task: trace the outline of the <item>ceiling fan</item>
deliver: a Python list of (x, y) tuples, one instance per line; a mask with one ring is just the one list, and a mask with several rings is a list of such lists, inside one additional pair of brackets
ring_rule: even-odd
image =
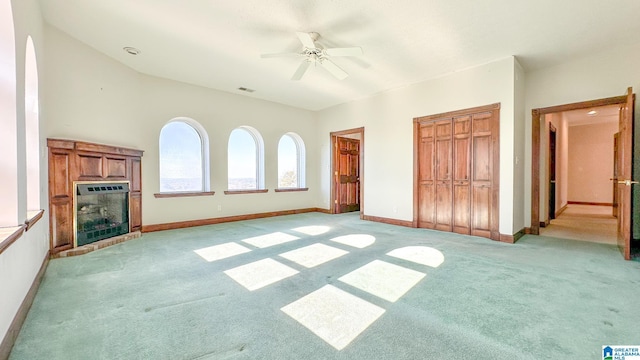
[(303, 58), (302, 62), (290, 80), (300, 80), (306, 72), (311, 64), (319, 64), (335, 77), (340, 80), (345, 79), (349, 75), (329, 58), (331, 57), (354, 56), (359, 56), (363, 54), (362, 49), (358, 47), (332, 48), (324, 48), (314, 42), (321, 36), (315, 32), (308, 33), (302, 32), (295, 32), (303, 46), (302, 52), (285, 53), (262, 54), (261, 58), (285, 57), (298, 56)]

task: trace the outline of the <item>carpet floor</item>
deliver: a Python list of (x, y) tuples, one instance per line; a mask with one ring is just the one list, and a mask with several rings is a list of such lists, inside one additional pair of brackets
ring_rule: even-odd
[(640, 316), (640, 262), (623, 260), (616, 246), (528, 235), (512, 245), (475, 237), (361, 221), (356, 214), (333, 215), (311, 213), (143, 234), (140, 238), (80, 256), (51, 260), (34, 302), (9, 359), (473, 359), (601, 359), (602, 345), (640, 345), (638, 332)]
[(548, 226), (540, 229), (541, 235), (551, 237), (611, 244), (617, 244), (617, 220), (612, 214), (612, 206), (604, 206), (573, 204), (569, 204), (564, 212), (561, 213), (557, 218), (552, 220)]

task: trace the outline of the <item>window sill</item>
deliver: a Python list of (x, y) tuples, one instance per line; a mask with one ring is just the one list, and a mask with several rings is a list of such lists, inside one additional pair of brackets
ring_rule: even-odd
[(278, 192), (296, 192), (307, 191), (310, 189), (306, 188), (278, 188), (273, 191)]
[(268, 189), (260, 189), (258, 190), (228, 190), (224, 191), (225, 195), (248, 194), (259, 193), (267, 193), (268, 191)]
[(173, 192), (155, 193), (154, 196), (156, 198), (166, 198), (185, 197), (206, 196), (212, 196), (216, 193), (213, 191), (207, 191), (205, 192)]
[(21, 237), (24, 232), (26, 228), (26, 225), (21, 225), (16, 227), (12, 227), (0, 228), (0, 255), (12, 244)]
[(25, 231), (29, 231), (33, 225), (35, 225), (43, 216), (44, 212), (45, 211), (41, 209), (41, 210), (28, 211), (27, 214), (28, 219), (25, 222), (26, 227)]

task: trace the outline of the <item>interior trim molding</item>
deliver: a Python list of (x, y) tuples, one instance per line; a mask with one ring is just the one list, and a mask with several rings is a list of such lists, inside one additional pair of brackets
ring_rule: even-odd
[(558, 210), (557, 210), (555, 214), (555, 218), (559, 217), (567, 208), (568, 204), (565, 204), (565, 205)]
[(523, 228), (520, 230), (513, 235), (503, 234), (501, 232), (499, 240), (501, 242), (512, 244), (513, 244), (518, 241), (521, 237), (528, 233), (530, 233), (530, 229), (527, 233), (527, 228)]
[(223, 217), (194, 220), (166, 223), (147, 225), (142, 225), (142, 233), (150, 232), (177, 229), (206, 225), (210, 225), (222, 223), (256, 219), (279, 216), (315, 212), (325, 212), (328, 210), (315, 208), (305, 208), (303, 209), (286, 210), (269, 212), (250, 214), (239, 215)]
[(48, 251), (43, 260), (43, 262), (30, 288), (22, 302), (0, 345), (0, 359), (8, 359), (11, 351), (13, 347), (33, 302), (44, 275), (49, 262), (50, 255)]
[(6, 238), (2, 239), (0, 239), (0, 254), (2, 254), (7, 248), (21, 237), (25, 231), (27, 227), (26, 225), (22, 224), (21, 225), (14, 227), (14, 231), (7, 236)]
[(409, 221), (389, 218), (374, 216), (367, 215), (363, 215), (361, 220), (364, 220), (382, 223), (400, 226), (409, 227), (415, 227), (413, 221)]
[(215, 195), (215, 191), (201, 191), (197, 192), (170, 192), (158, 193), (154, 193), (154, 197), (157, 198), (167, 198), (184, 197), (205, 196), (211, 196)]
[(613, 97), (560, 105), (541, 108), (535, 108), (531, 109), (532, 119), (531, 126), (532, 130), (531, 137), (531, 150), (532, 148), (531, 162), (531, 234), (538, 235), (539, 231), (540, 206), (539, 202), (540, 196), (540, 147), (541, 139), (540, 137), (541, 127), (544, 122), (544, 115), (551, 113), (590, 108), (595, 107), (618, 104), (625, 104), (627, 100), (627, 95)]
[(262, 193), (266, 193), (270, 190), (266, 189), (258, 189), (256, 190), (225, 190), (224, 193), (226, 195), (249, 194)]
[(613, 203), (597, 202), (590, 202), (572, 201), (568, 201), (567, 204), (584, 205), (606, 206), (613, 206)]
[(25, 231), (29, 231), (33, 225), (34, 225), (42, 218), (44, 213), (44, 209), (40, 209), (42, 210), (37, 211), (35, 215), (25, 221), (26, 228)]

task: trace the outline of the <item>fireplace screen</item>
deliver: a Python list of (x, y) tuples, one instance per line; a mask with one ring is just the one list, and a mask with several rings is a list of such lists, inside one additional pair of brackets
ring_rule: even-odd
[(76, 217), (76, 245), (80, 246), (100, 240), (127, 233), (129, 232), (129, 183), (92, 183), (90, 184), (77, 184)]

